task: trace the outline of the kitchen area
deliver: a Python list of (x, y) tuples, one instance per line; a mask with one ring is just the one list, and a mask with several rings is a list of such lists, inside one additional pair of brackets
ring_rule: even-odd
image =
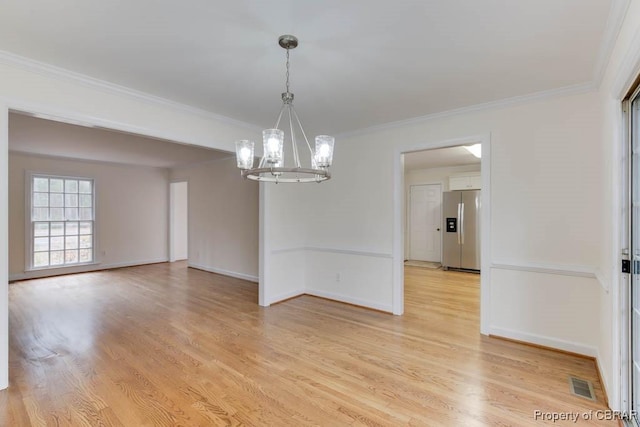
[(447, 270), (457, 270), (474, 273), (479, 273), (481, 262), (481, 238), (480, 234), (481, 208), (481, 178), (480, 163), (481, 155), (479, 145), (444, 148), (405, 154), (405, 188), (406, 192), (405, 247), (405, 265), (409, 266)]

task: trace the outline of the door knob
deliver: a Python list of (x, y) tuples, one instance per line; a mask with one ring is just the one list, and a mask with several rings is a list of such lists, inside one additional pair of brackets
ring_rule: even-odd
[(438, 228), (437, 227), (437, 231), (440, 231), (442, 229)]

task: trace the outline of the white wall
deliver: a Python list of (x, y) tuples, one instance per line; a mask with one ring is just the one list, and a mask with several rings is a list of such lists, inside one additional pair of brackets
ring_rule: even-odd
[[(168, 261), (168, 170), (160, 168), (138, 167), (96, 162), (86, 162), (13, 153), (9, 154), (9, 270), (11, 279), (18, 279), (65, 273), (73, 271), (90, 271), (96, 269)], [(25, 176), (26, 171), (47, 174), (93, 178), (95, 182), (96, 247), (95, 254), (98, 265), (53, 269), (45, 271), (25, 272), (25, 221), (25, 191), (29, 191)]]
[[(592, 316), (599, 316), (599, 284), (595, 277), (601, 255), (601, 208), (603, 171), (600, 152), (601, 106), (596, 92), (551, 97), (522, 104), (449, 116), (337, 139), (336, 154), (331, 181), (308, 188), (305, 193), (279, 198), (281, 204), (306, 205), (305, 246), (305, 287), (313, 292), (331, 294), (337, 299), (375, 307), (392, 307), (393, 282), (394, 154), (399, 147), (456, 139), (474, 135), (491, 135), (491, 181), (492, 277), (490, 287), (489, 332), (513, 338), (592, 355), (597, 354), (598, 336), (594, 334)], [(580, 304), (568, 304), (566, 297), (580, 292)], [(348, 278), (336, 285), (336, 273)], [(360, 260), (364, 257), (372, 260), (365, 266)], [(561, 322), (568, 318), (573, 320), (569, 326)], [(548, 313), (554, 313), (551, 320), (545, 320)]]
[(220, 160), (172, 170), (170, 175), (172, 181), (188, 181), (188, 213), (189, 233), (188, 240), (189, 266), (258, 282), (258, 246), (259, 242), (258, 223), (258, 186), (256, 182), (242, 179), (234, 158)]
[(264, 247), (261, 262), (263, 270), (263, 295), (259, 304), (266, 306), (305, 293), (306, 251), (305, 245), (307, 232), (306, 227), (308, 216), (307, 206), (304, 201), (305, 193), (310, 187), (319, 185), (314, 183), (304, 184), (278, 184), (264, 183), (262, 189), (262, 222), (260, 231)]
[(170, 262), (188, 259), (188, 182), (172, 182), (170, 185), (170, 234)]
[(405, 253), (405, 260), (409, 254), (409, 248), (410, 244), (409, 239), (409, 229), (408, 225), (410, 208), (410, 187), (413, 185), (436, 184), (441, 184), (441, 191), (449, 191), (449, 176), (466, 172), (481, 172), (480, 163), (468, 165), (443, 167), (424, 169), (417, 169), (405, 171), (405, 211), (403, 227), (405, 235), (404, 255)]

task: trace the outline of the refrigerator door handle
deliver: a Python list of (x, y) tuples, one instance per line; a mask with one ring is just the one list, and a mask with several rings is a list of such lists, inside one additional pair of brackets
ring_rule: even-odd
[(462, 218), (461, 214), (462, 210), (462, 203), (458, 203), (458, 207), (457, 205), (458, 210), (457, 214), (459, 225), (458, 223), (457, 232), (457, 239), (459, 246), (461, 243), (461, 238)]
[(464, 236), (465, 238), (464, 231), (464, 203), (461, 203), (460, 206), (460, 230), (461, 240), (461, 244), (464, 245)]

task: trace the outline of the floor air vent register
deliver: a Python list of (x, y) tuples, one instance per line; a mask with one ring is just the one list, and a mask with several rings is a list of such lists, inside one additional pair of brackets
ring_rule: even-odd
[(586, 380), (580, 379), (569, 375), (569, 380), (570, 390), (573, 395), (595, 401), (595, 394), (593, 386), (591, 382)]

